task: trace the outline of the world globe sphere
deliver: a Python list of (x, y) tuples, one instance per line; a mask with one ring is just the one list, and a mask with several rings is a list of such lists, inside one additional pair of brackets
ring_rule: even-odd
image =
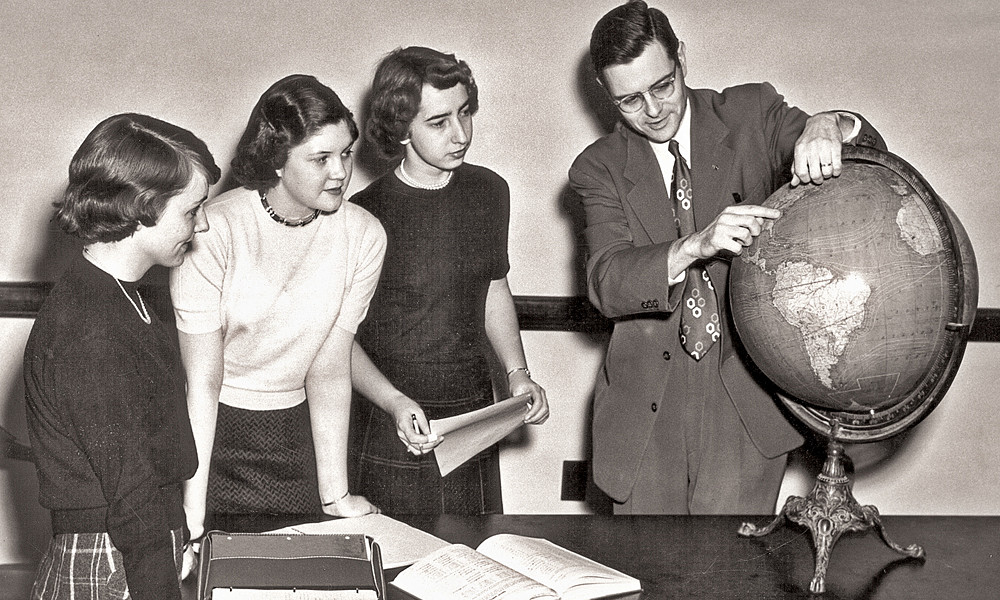
[(781, 187), (763, 203), (782, 212), (780, 218), (766, 222), (760, 235), (732, 261), (729, 285), (732, 316), (737, 335), (757, 368), (777, 387), (778, 397), (796, 418), (818, 433), (844, 442), (873, 442), (896, 435), (918, 423), (941, 401), (960, 365), (978, 302), (978, 276), (974, 253), (968, 235), (951, 209), (910, 165), (895, 155), (870, 148), (844, 146), (842, 175), (819, 184)]

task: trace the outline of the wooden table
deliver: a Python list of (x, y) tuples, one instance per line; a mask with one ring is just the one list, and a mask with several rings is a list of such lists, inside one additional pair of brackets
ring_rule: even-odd
[[(808, 588), (814, 566), (812, 543), (807, 531), (789, 523), (764, 538), (750, 539), (737, 536), (737, 528), (745, 519), (764, 525), (769, 517), (711, 516), (665, 516), (635, 517), (567, 515), (500, 515), (488, 517), (396, 517), (447, 541), (475, 546), (485, 538), (500, 532), (541, 537), (641, 579), (644, 592), (629, 599), (657, 599), (754, 600), (796, 598), (823, 600), (861, 599), (868, 600), (987, 600), (1000, 598), (1000, 517), (950, 517), (882, 516), (889, 536), (899, 544), (921, 544), (928, 554), (925, 561), (904, 558), (887, 548), (874, 533), (845, 535), (833, 549), (824, 594), (811, 595)], [(227, 523), (231, 530), (261, 531), (292, 523), (287, 520), (256, 520)]]
[[(474, 546), (490, 535), (507, 532), (542, 537), (641, 579), (644, 592), (631, 598), (651, 599), (752, 600), (803, 598), (814, 600), (994, 600), (1000, 598), (1000, 517), (932, 517), (882, 516), (890, 537), (900, 544), (922, 544), (928, 554), (924, 562), (900, 558), (873, 534), (845, 535), (833, 549), (824, 595), (812, 595), (807, 591), (813, 568), (812, 544), (807, 531), (790, 524), (761, 539), (745, 539), (735, 534), (744, 517), (647, 517), (505, 515), (490, 517), (399, 518), (446, 540)], [(27, 598), (34, 570), (28, 565), (0, 569), (0, 598)], [(228, 523), (232, 531), (261, 531), (299, 522), (303, 519), (257, 519)], [(768, 517), (755, 517), (751, 520), (762, 525)], [(192, 586), (188, 586), (186, 598), (194, 599)]]

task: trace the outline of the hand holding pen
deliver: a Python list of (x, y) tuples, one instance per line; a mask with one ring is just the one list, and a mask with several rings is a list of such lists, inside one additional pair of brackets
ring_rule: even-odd
[(407, 448), (408, 452), (418, 456), (428, 453), (443, 441), (443, 437), (431, 432), (429, 422), (421, 409), (415, 403), (397, 419), (397, 435)]

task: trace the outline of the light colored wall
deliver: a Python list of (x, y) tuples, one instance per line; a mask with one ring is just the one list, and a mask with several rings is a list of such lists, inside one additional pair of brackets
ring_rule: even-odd
[[(510, 283), (515, 294), (564, 296), (581, 293), (575, 206), (566, 199), (566, 170), (577, 153), (605, 130), (592, 108), (601, 104), (591, 82), (581, 79), (591, 27), (616, 2), (441, 0), (419, 2), (356, 0), (322, 3), (217, 0), (134, 3), (130, 0), (91, 2), (7, 0), (0, 7), (0, 207), (0, 281), (53, 279), (72, 246), (48, 228), (49, 205), (64, 185), (69, 158), (95, 122), (118, 111), (143, 111), (192, 129), (207, 142), (221, 164), (227, 164), (253, 102), (270, 83), (291, 72), (312, 73), (335, 89), (358, 114), (377, 59), (396, 46), (421, 44), (455, 52), (471, 64), (482, 90), (471, 161), (489, 166), (509, 179), (512, 191)], [(1000, 151), (1000, 10), (994, 0), (899, 0), (886, 2), (786, 0), (763, 3), (678, 1), (652, 3), (666, 8), (687, 48), (690, 86), (717, 88), (748, 81), (770, 80), (792, 103), (810, 112), (831, 108), (859, 109), (877, 125), (893, 151), (907, 159), (954, 208), (970, 233), (979, 258), (982, 306), (1000, 307), (999, 247), (995, 242), (995, 167)], [(964, 365), (942, 406), (904, 440), (886, 446), (853, 450), (860, 466), (855, 489), (862, 503), (876, 503), (883, 513), (1000, 514), (996, 431), (1000, 424), (990, 395), (999, 346), (971, 345)], [(552, 398), (553, 419), (504, 452), (505, 501), (508, 512), (584, 512), (584, 504), (558, 501), (561, 463), (587, 457), (586, 425), (592, 385), (604, 351), (600, 341), (581, 334), (525, 332), (529, 364)], [(0, 563), (34, 559), (48, 534), (47, 517), (37, 506), (31, 465), (0, 463)], [(25, 440), (19, 363), (30, 320), (0, 319), (0, 424)], [(806, 493), (813, 472), (796, 463), (788, 475), (783, 493)], [(375, 173), (357, 171), (351, 189), (360, 190)]]

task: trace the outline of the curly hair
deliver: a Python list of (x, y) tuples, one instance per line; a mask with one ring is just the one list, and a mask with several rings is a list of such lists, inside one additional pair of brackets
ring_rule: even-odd
[(366, 125), (366, 136), (386, 159), (400, 155), (403, 150), (400, 142), (408, 137), (409, 128), (419, 109), (423, 87), (426, 83), (437, 89), (446, 90), (458, 84), (464, 85), (468, 94), (470, 114), (475, 114), (478, 109), (478, 90), (469, 65), (453, 56), (430, 48), (415, 46), (393, 50), (378, 65), (373, 81), (369, 114)]
[(358, 139), (359, 131), (352, 114), (334, 91), (309, 75), (295, 74), (283, 78), (272, 85), (260, 98), (252, 111), (231, 163), (234, 179), (244, 187), (263, 192), (275, 186), (279, 179), (276, 171), (285, 165), (290, 150), (328, 124), (346, 123), (354, 140)]
[(676, 62), (678, 58), (679, 41), (666, 15), (656, 8), (650, 8), (643, 0), (632, 0), (613, 9), (598, 21), (592, 33), (590, 44), (590, 55), (595, 72), (600, 76), (608, 66), (629, 63), (641, 55), (648, 46), (655, 41), (660, 42), (666, 50), (670, 58)]
[(187, 130), (150, 116), (132, 113), (124, 113), (107, 118), (93, 129), (72, 158), (69, 168), (69, 183), (61, 199), (54, 203), (56, 210), (53, 220), (63, 230), (87, 243), (120, 241), (135, 232), (139, 223), (150, 228), (156, 224), (170, 198), (182, 192), (189, 184), (195, 172), (200, 172), (210, 184), (218, 183), (221, 173), (205, 143)]

